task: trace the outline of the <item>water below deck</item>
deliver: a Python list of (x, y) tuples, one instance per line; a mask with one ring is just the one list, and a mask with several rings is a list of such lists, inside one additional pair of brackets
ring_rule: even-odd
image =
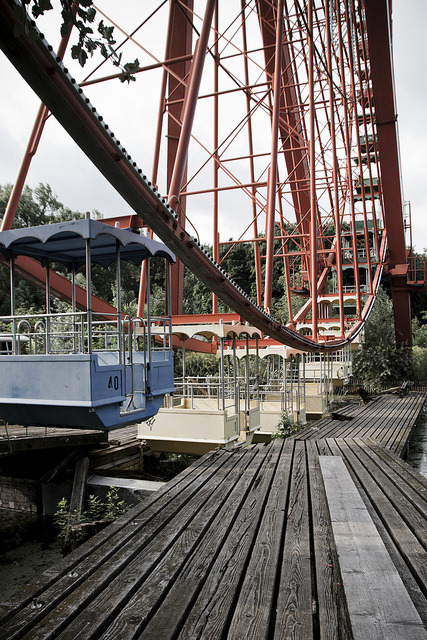
[[(405, 450), (402, 433), (409, 434), (425, 398), (411, 393), (407, 398), (387, 397), (384, 402), (339, 410), (354, 420), (334, 420), (336, 432), (310, 432), (311, 427), (289, 440), (208, 453), (153, 495), (39, 577), (0, 606), (0, 638), (89, 638), (118, 639), (239, 639), (383, 638), (401, 640), (427, 639), (426, 481), (391, 449)], [(364, 421), (363, 434), (349, 428), (356, 420)], [(393, 431), (392, 449), (384, 446)], [(366, 429), (370, 423), (378, 439)]]

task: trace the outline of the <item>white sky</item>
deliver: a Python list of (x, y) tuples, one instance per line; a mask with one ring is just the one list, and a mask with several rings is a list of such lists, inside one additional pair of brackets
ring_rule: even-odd
[[(427, 211), (427, 163), (425, 158), (427, 146), (427, 73), (427, 39), (424, 32), (427, 26), (427, 0), (393, 0), (394, 56), (404, 198), (411, 201), (413, 229), (413, 238), (415, 250), (420, 252), (427, 247), (427, 224), (425, 215)], [(47, 126), (39, 150), (28, 175), (28, 186), (35, 187), (40, 182), (49, 183), (60, 201), (72, 209), (82, 211), (98, 209), (105, 217), (129, 213), (129, 207), (90, 163), (52, 117)], [(5, 57), (0, 52), (0, 69), (3, 90), (0, 100), (0, 184), (13, 183), (16, 178), (38, 106), (40, 102)], [(151, 170), (150, 160), (145, 160), (144, 146), (131, 132), (137, 122), (143, 134), (147, 131), (148, 123), (140, 122), (137, 105), (131, 115), (118, 125), (108, 115), (113, 113), (118, 101), (129, 104), (128, 96), (134, 98), (138, 83), (134, 86), (120, 85), (120, 93), (108, 88), (107, 96), (88, 92), (95, 106), (112, 128), (121, 127), (116, 133), (141, 168), (149, 174)], [(51, 45), (56, 46), (57, 42), (51, 37)], [(234, 232), (230, 226), (230, 236)]]

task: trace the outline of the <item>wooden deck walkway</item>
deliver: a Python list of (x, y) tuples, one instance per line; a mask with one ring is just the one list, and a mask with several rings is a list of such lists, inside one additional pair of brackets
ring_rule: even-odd
[[(0, 607), (0, 639), (97, 639), (188, 640), (347, 639), (425, 640), (427, 636), (427, 527), (427, 480), (374, 439), (341, 437), (310, 438), (302, 437), (207, 454), (153, 495), (43, 574)], [(372, 552), (378, 566), (369, 564)]]
[(0, 456), (37, 450), (67, 447), (76, 447), (90, 445), (104, 445), (108, 443), (115, 445), (124, 445), (136, 441), (137, 431), (137, 426), (133, 425), (123, 428), (108, 432), (93, 430), (43, 427), (26, 427), (18, 425), (4, 425), (0, 426)]
[(89, 430), (42, 427), (25, 427), (18, 425), (3, 425), (0, 425), (0, 456), (39, 450), (76, 446), (94, 445), (108, 442), (108, 434), (100, 431)]
[(315, 439), (329, 437), (354, 438), (372, 438), (398, 455), (403, 456), (412, 430), (425, 401), (425, 393), (411, 392), (407, 396), (389, 395), (378, 396), (365, 405), (361, 404), (350, 404), (335, 412), (336, 418), (324, 418), (313, 423), (296, 437), (299, 439)]

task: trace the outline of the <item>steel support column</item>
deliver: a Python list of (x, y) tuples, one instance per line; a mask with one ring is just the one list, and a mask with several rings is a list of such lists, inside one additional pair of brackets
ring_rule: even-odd
[(269, 312), (271, 307), (272, 291), (274, 247), (275, 211), (277, 174), (278, 166), (277, 162), (278, 146), (281, 85), (282, 55), (283, 25), (283, 0), (278, 0), (276, 22), (275, 65), (273, 83), (273, 107), (271, 127), (271, 153), (269, 174), (268, 178), (267, 195), (266, 230), (266, 260), (264, 294), (264, 308)]
[(396, 340), (398, 344), (412, 345), (410, 298), (407, 288), (407, 263), (403, 217), (403, 209), (401, 179), (397, 124), (397, 112), (395, 100), (393, 61), (391, 47), (392, 42), (390, 4), (389, 0), (377, 0), (373, 2), (365, 0), (365, 15), (375, 112), (375, 117), (380, 161), (382, 193), (384, 205), (384, 213), (388, 244), (388, 263), (390, 268)]
[(313, 18), (313, 1), (309, 0), (308, 5), (308, 73), (309, 95), (309, 137), (310, 183), (310, 254), (309, 258), (310, 264), (310, 290), (312, 302), (312, 320), (313, 340), (317, 342), (318, 326), (317, 279), (317, 207), (316, 186), (315, 127), (314, 83), (314, 63)]

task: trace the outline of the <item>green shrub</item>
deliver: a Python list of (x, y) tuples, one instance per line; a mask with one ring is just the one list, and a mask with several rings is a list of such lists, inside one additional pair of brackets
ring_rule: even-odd
[(88, 498), (87, 503), (87, 509), (79, 514), (77, 511), (70, 512), (68, 501), (64, 498), (58, 503), (57, 510), (54, 515), (54, 523), (59, 531), (58, 537), (65, 546), (71, 535), (74, 541), (82, 542), (85, 535), (82, 530), (86, 529), (85, 525), (96, 523), (108, 523), (112, 521), (128, 511), (130, 508), (123, 500), (119, 500), (118, 491), (117, 487), (111, 487), (107, 493), (105, 502), (101, 501), (99, 497), (91, 494)]
[(273, 439), (278, 438), (287, 438), (296, 434), (301, 430), (303, 425), (299, 422), (293, 422), (288, 415), (283, 411), (280, 420), (272, 437)]

